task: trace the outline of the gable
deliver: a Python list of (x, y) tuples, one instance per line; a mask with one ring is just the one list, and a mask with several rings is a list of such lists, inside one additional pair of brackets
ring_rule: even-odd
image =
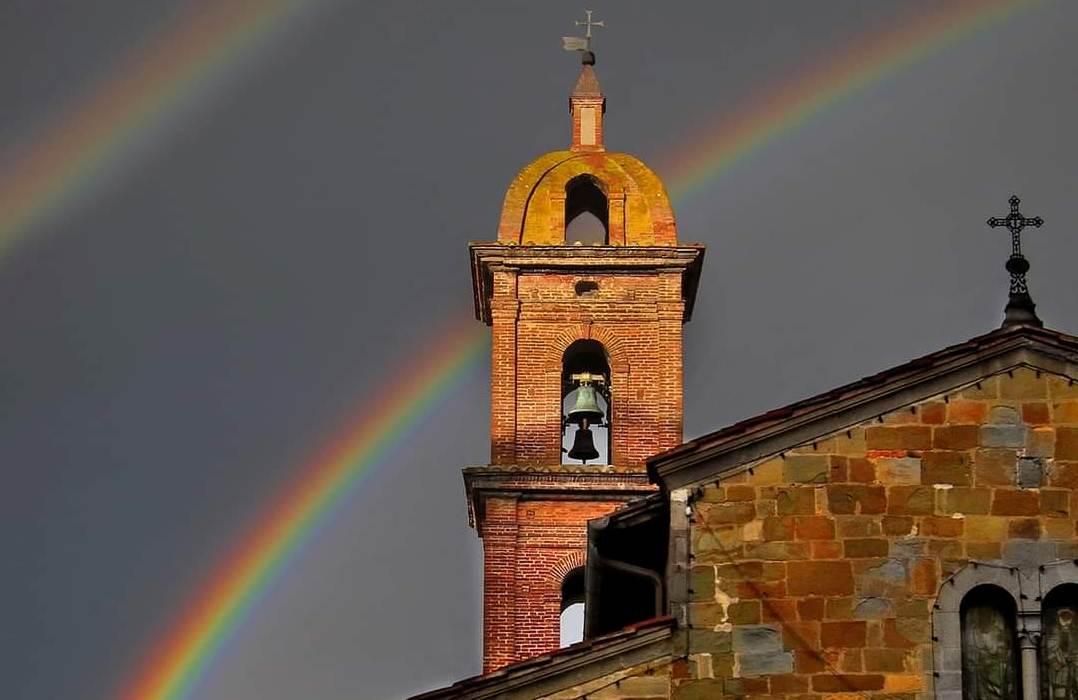
[[(671, 489), (700, 485), (744, 471), (771, 460), (831, 440), (873, 440), (874, 449), (885, 449), (882, 442), (903, 433), (914, 445), (903, 449), (924, 449), (925, 434), (930, 435), (917, 411), (931, 403), (946, 406), (953, 399), (994, 401), (1021, 410), (1023, 402), (1034, 403), (1066, 402), (1078, 398), (1078, 338), (1045, 329), (1020, 326), (1001, 329), (839, 388), (747, 420), (693, 440), (648, 460), (648, 469), (652, 479)], [(878, 430), (898, 425), (908, 426), (905, 431)]]

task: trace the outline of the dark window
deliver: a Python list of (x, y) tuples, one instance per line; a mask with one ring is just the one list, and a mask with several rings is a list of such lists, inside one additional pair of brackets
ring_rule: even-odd
[(974, 587), (963, 599), (961, 608), (962, 650), (962, 678), (963, 700), (1016, 700), (1018, 696), (1018, 663), (1015, 627), (1016, 610), (1014, 601), (1008, 593), (993, 584)]
[(1068, 583), (1056, 587), (1045, 597), (1042, 607), (1042, 671), (1041, 675), (1042, 697), (1048, 700), (1078, 700), (1078, 584)]
[(605, 245), (608, 240), (608, 200), (596, 179), (589, 175), (581, 175), (569, 181), (566, 186), (565, 215), (566, 231), (565, 242), (570, 245)]

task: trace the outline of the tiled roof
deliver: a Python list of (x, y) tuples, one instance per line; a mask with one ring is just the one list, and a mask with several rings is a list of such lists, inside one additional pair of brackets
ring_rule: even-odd
[(650, 619), (628, 626), (616, 632), (580, 642), (547, 654), (536, 656), (504, 667), (490, 673), (476, 676), (459, 681), (450, 686), (414, 696), (409, 700), (462, 700), (468, 698), (498, 697), (505, 687), (526, 684), (533, 678), (555, 674), (575, 669), (591, 661), (592, 657), (602, 657), (611, 649), (635, 640), (665, 639), (675, 627), (674, 619), (668, 615)]

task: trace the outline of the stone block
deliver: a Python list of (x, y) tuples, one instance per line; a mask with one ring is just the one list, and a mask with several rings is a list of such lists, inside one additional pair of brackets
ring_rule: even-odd
[(834, 693), (862, 693), (866, 691), (882, 690), (884, 686), (884, 676), (879, 674), (818, 674), (812, 676), (812, 689), (817, 692)]
[(752, 625), (761, 623), (762, 612), (760, 600), (749, 600), (731, 603), (727, 608), (728, 622), (735, 625)]
[(1060, 424), (1078, 424), (1078, 401), (1065, 401), (1052, 404), (1052, 417), (1055, 423)]
[(1048, 471), (1048, 484), (1054, 487), (1073, 489), (1078, 489), (1078, 462), (1074, 462), (1054, 461), (1051, 467)]
[(719, 678), (713, 679), (703, 679), (689, 680), (678, 684), (676, 688), (676, 698), (679, 700), (714, 700), (714, 698), (721, 698), (725, 696), (723, 680)]
[(932, 401), (924, 403), (919, 406), (919, 412), (921, 423), (936, 425), (946, 422), (946, 411), (947, 405), (941, 401)]
[(921, 482), (925, 484), (948, 484), (965, 486), (970, 484), (970, 460), (967, 453), (958, 451), (933, 450), (922, 453), (921, 461)]
[(984, 401), (967, 400), (959, 399), (950, 402), (947, 406), (947, 422), (953, 424), (979, 424), (984, 422), (987, 416), (988, 406)]
[(792, 675), (775, 675), (770, 678), (770, 691), (774, 695), (797, 693), (804, 693), (808, 691), (809, 687), (809, 678), (804, 676)]
[(786, 515), (815, 515), (815, 487), (791, 487), (778, 489), (776, 496), (777, 514), (781, 516)]
[(1049, 390), (1050, 394), (1053, 399), (1078, 399), (1078, 381), (1069, 378), (1050, 375), (1048, 379)]
[(852, 612), (854, 618), (866, 620), (869, 619), (880, 619), (892, 616), (894, 613), (892, 604), (889, 599), (871, 596), (860, 599), (854, 606)]
[(874, 426), (865, 428), (866, 446), (867, 450), (922, 450), (931, 448), (932, 436), (932, 428), (928, 426), (914, 425), (901, 425), (899, 426)]
[(794, 559), (808, 559), (810, 555), (810, 548), (805, 542), (756, 542), (744, 544), (744, 558), (749, 559), (757, 559), (767, 561), (784, 561)]
[(901, 649), (874, 648), (876, 649), (864, 649), (863, 656), (865, 671), (872, 672), (900, 673), (906, 670), (906, 651)]
[(1029, 539), (1036, 540), (1041, 538), (1041, 524), (1039, 520), (1035, 518), (1017, 518), (1009, 520), (1008, 529), (1008, 537), (1012, 539)]
[(976, 451), (973, 466), (974, 480), (977, 485), (984, 485), (1005, 486), (1014, 484), (1017, 462), (1017, 452), (1012, 449), (981, 449)]
[(966, 556), (970, 559), (982, 561), (991, 561), (1001, 558), (1002, 548), (1001, 543), (997, 541), (995, 542), (966, 542)]
[(1040, 511), (1039, 493), (1032, 491), (1024, 491), (1005, 489), (997, 489), (994, 493), (991, 512), (994, 515), (1019, 516), (1026, 516), (1037, 515)]
[(902, 515), (922, 515), (931, 514), (934, 510), (935, 494), (932, 486), (895, 486), (889, 488), (887, 493), (888, 505), (888, 513)]
[[(938, 580), (937, 563), (935, 559), (921, 559), (912, 563), (910, 569), (911, 589), (915, 595), (935, 595), (938, 588)], [(956, 545), (959, 543), (952, 543)]]
[(897, 459), (887, 458), (876, 459), (876, 468), (879, 481), (885, 484), (921, 484), (921, 460), (917, 458), (901, 458)]
[(844, 540), (844, 554), (846, 558), (875, 558), (887, 556), (889, 547), (887, 539), (867, 538), (851, 539)]
[(830, 458), (826, 455), (789, 455), (783, 462), (784, 478), (787, 483), (827, 483), (830, 471)]
[(977, 447), (979, 439), (979, 427), (975, 425), (947, 425), (934, 428), (933, 436), (933, 448), (944, 450), (964, 450)]
[(795, 526), (795, 534), (797, 539), (812, 540), (824, 540), (833, 539), (835, 535), (835, 525), (833, 519), (823, 516), (801, 516), (794, 518)]
[(946, 514), (983, 515), (989, 512), (991, 500), (991, 490), (987, 488), (954, 487), (945, 491), (941, 495), (941, 511)]
[(841, 558), (842, 554), (841, 542), (824, 540), (822, 541), (811, 541), (812, 559), (834, 559)]
[(787, 651), (780, 651), (763, 654), (738, 654), (738, 667), (742, 676), (750, 677), (792, 673), (794, 669), (794, 657), (792, 653)]
[(829, 461), (830, 466), (829, 481), (835, 483), (840, 483), (848, 481), (848, 465), (849, 459), (843, 456), (831, 455)]
[(1051, 518), (1069, 517), (1070, 512), (1070, 498), (1071, 492), (1064, 490), (1056, 490), (1044, 489), (1040, 492), (1041, 500), (1041, 513)]
[(1027, 433), (1027, 437), (1026, 456), (1035, 457), (1050, 458), (1054, 456), (1055, 439), (1055, 429), (1050, 427), (1044, 428), (1035, 428)]
[(986, 422), (993, 425), (1017, 425), (1021, 423), (1021, 418), (1019, 412), (1014, 406), (1004, 405), (995, 405), (990, 410)]
[(863, 483), (871, 483), (876, 481), (876, 471), (874, 463), (870, 460), (866, 458), (856, 458), (850, 457), (847, 464), (848, 480), (852, 482)]
[(715, 571), (713, 566), (697, 566), (692, 569), (691, 587), (693, 600), (698, 601), (707, 601), (715, 599)]
[(1000, 447), (1021, 448), (1025, 446), (1027, 428), (1023, 425), (981, 425), (980, 430), (980, 443), (986, 447)]
[(821, 622), (821, 646), (825, 648), (845, 648), (864, 647), (866, 638), (866, 623), (862, 621), (842, 621), (828, 622)]
[(962, 535), (965, 521), (961, 518), (934, 516), (926, 516), (922, 521), (920, 530), (919, 531), (922, 536), (929, 537), (958, 537)]
[(789, 573), (788, 588), (791, 595), (803, 596), (816, 595), (848, 595), (853, 594), (854, 584), (850, 563), (843, 561), (792, 561), (787, 564)]
[(736, 524), (741, 524), (754, 519), (756, 515), (754, 502), (729, 502), (728, 503), (706, 504), (699, 504), (697, 508), (711, 525)]
[(964, 518), (966, 539), (971, 541), (1000, 542), (1006, 537), (1007, 525), (1005, 519), (993, 516), (968, 516)]
[(733, 628), (732, 645), (733, 651), (742, 654), (760, 654), (783, 651), (782, 633), (776, 626), (760, 625), (744, 625)]
[(1017, 460), (1017, 482), (1019, 487), (1025, 489), (1034, 488), (1038, 488), (1042, 485), (1045, 471), (1045, 464), (1043, 459), (1035, 457), (1023, 457)]
[(812, 620), (822, 620), (824, 616), (825, 602), (824, 598), (814, 597), (816, 598), (806, 598), (798, 601), (797, 604), (798, 615), (801, 620), (811, 621)]
[(1047, 398), (1048, 394), (1048, 382), (1037, 372), (1027, 368), (1020, 368), (1000, 377), (1000, 397), (1006, 399), (1019, 399), (1026, 400), (1030, 399)]
[(1003, 552), (1003, 559), (1006, 563), (1021, 567), (1034, 567), (1044, 562), (1056, 559), (1060, 553), (1055, 542), (1043, 540), (1038, 541), (1022, 540), (1013, 540), (1005, 542)]
[(1051, 422), (1048, 404), (1043, 402), (1027, 402), (1022, 404), (1021, 409), (1023, 422), (1030, 425), (1043, 425)]
[(1066, 427), (1060, 427), (1056, 429), (1055, 454), (1056, 458), (1062, 460), (1078, 460), (1078, 428)]
[(903, 516), (885, 515), (881, 522), (883, 534), (893, 536), (903, 536), (911, 533), (914, 525), (914, 519), (910, 516)]
[(773, 516), (764, 518), (762, 522), (762, 536), (765, 541), (777, 541), (790, 540), (794, 539), (794, 521), (792, 517)]
[(828, 506), (832, 514), (875, 514), (884, 512), (887, 503), (885, 489), (881, 486), (855, 485), (832, 485), (827, 486)]

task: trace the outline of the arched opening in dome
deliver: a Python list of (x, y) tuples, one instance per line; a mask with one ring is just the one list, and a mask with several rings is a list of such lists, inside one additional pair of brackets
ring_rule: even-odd
[(565, 240), (567, 245), (606, 245), (608, 240), (608, 200), (597, 179), (587, 174), (575, 177), (566, 184), (565, 214), (566, 230)]

